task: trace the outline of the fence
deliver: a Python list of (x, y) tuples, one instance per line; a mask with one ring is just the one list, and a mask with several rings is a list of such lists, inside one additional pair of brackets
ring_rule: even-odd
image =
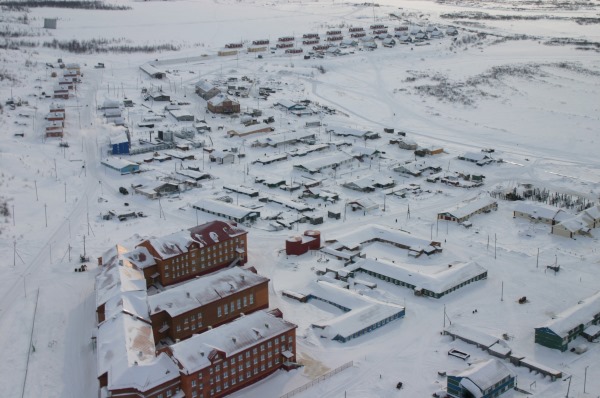
[(344, 364), (339, 367), (332, 370), (305, 384), (281, 396), (280, 398), (288, 398), (300, 393), (319, 383), (348, 368), (353, 366), (353, 360)]

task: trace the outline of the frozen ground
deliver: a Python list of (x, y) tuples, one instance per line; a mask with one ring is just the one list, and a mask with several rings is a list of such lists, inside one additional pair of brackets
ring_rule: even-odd
[[(390, 257), (423, 267), (473, 259), (489, 270), (488, 280), (470, 285), (439, 300), (413, 296), (412, 291), (378, 281), (378, 289), (363, 293), (408, 307), (405, 318), (344, 344), (318, 338), (309, 324), (338, 314), (335, 308), (293, 302), (281, 296), (282, 289), (300, 290), (316, 277), (319, 254), (288, 258), (280, 252), (287, 236), (304, 231), (266, 231), (269, 222), (261, 221), (249, 230), (249, 262), (272, 281), (271, 307), (281, 307), (287, 319), (298, 324), (298, 355), (306, 366), (290, 373), (279, 372), (234, 397), (277, 397), (352, 359), (354, 366), (298, 395), (304, 397), (425, 397), (446, 384), (436, 372), (462, 369), (466, 363), (445, 354), (454, 346), (478, 358), (488, 358), (482, 350), (441, 336), (444, 306), (451, 322), (472, 326), (496, 337), (508, 332), (512, 349), (572, 376), (569, 397), (600, 396), (600, 348), (594, 343), (584, 355), (555, 351), (533, 344), (533, 327), (599, 290), (598, 229), (591, 236), (571, 240), (549, 235), (547, 226), (512, 218), (513, 202), (500, 201), (499, 211), (475, 217), (471, 229), (435, 221), (436, 213), (483, 192), (527, 182), (561, 193), (573, 193), (598, 202), (600, 187), (599, 139), (600, 58), (597, 51), (578, 49), (579, 45), (546, 45), (553, 38), (599, 41), (598, 23), (579, 24), (573, 18), (597, 18), (598, 8), (594, 3), (574, 2), (556, 7), (554, 2), (468, 2), (388, 1), (375, 8), (335, 2), (118, 2), (132, 8), (126, 11), (91, 11), (31, 8), (29, 26), (15, 22), (22, 12), (2, 12), (2, 26), (28, 30), (32, 36), (18, 38), (40, 43), (39, 47), (0, 51), (0, 72), (10, 78), (0, 81), (2, 103), (12, 95), (29, 101), (30, 118), (6, 107), (0, 117), (0, 199), (9, 211), (0, 224), (0, 251), (4, 276), (0, 283), (0, 348), (5, 360), (0, 363), (0, 390), (3, 396), (96, 397), (95, 355), (91, 339), (94, 326), (94, 267), (87, 273), (73, 273), (86, 238), (86, 254), (93, 259), (115, 242), (133, 246), (140, 237), (165, 234), (212, 219), (209, 215), (192, 211), (188, 205), (203, 197), (225, 196), (224, 183), (250, 185), (265, 194), (299, 195), (253, 183), (255, 176), (271, 175), (298, 182), (303, 176), (291, 168), (298, 158), (265, 166), (250, 163), (257, 157), (286, 149), (251, 148), (252, 139), (225, 138), (224, 130), (241, 127), (238, 120), (205, 115), (205, 103), (193, 94), (193, 84), (200, 78), (215, 82), (246, 75), (260, 84), (282, 89), (267, 100), (241, 99), (243, 107), (260, 107), (267, 116), (274, 115), (276, 132), (302, 128), (306, 119), (286, 114), (273, 106), (278, 99), (309, 100), (337, 109), (337, 114), (322, 116), (323, 124), (358, 127), (380, 132), (383, 138), (366, 143), (386, 152), (383, 158), (323, 175), (325, 187), (339, 192), (343, 200), (326, 208), (343, 212), (344, 201), (363, 195), (339, 186), (339, 180), (374, 173), (391, 176), (399, 183), (415, 182), (430, 192), (404, 199), (388, 196), (385, 209), (366, 215), (350, 212), (341, 220), (328, 220), (319, 227), (325, 239), (371, 222), (402, 228), (421, 238), (443, 241), (443, 254), (408, 261), (404, 252), (373, 244), (367, 251), (370, 257)], [(199, 138), (217, 149), (242, 148), (247, 155), (242, 162), (218, 167), (196, 150), (196, 162), (216, 178), (202, 187), (162, 201), (163, 217), (158, 203), (137, 195), (121, 196), (117, 189), (139, 181), (141, 176), (120, 176), (99, 166), (111, 130), (94, 109), (106, 98), (132, 98), (137, 105), (126, 116), (133, 125), (147, 111), (141, 103), (159, 112), (159, 104), (144, 103), (139, 89), (160, 84), (180, 99), (186, 98), (198, 119), (205, 118), (214, 131)], [(313, 60), (267, 53), (262, 61), (247, 53), (234, 58), (216, 57), (216, 51), (228, 42), (294, 35), (348, 25), (368, 26), (375, 19), (386, 24), (452, 24), (461, 28), (456, 43), (447, 37), (425, 46), (405, 46)], [(485, 186), (473, 191), (402, 177), (391, 170), (396, 163), (413, 158), (410, 153), (389, 144), (382, 127), (401, 129), (424, 147), (443, 146), (446, 153), (434, 159), (446, 170), (486, 174)], [(51, 70), (43, 66), (60, 58), (83, 65), (84, 76), (76, 97), (67, 101), (67, 149), (60, 148), (56, 140), (42, 140), (41, 128), (49, 101), (31, 96), (52, 88)], [(122, 54), (72, 54), (40, 46), (46, 40), (122, 39), (130, 45), (171, 43), (181, 47), (177, 52)], [(553, 382), (513, 366), (520, 387), (539, 397), (565, 397), (569, 382)], [(506, 163), (480, 167), (456, 160), (458, 154), (491, 146)], [(447, 18), (442, 15), (477, 11), (495, 15), (549, 15), (556, 19), (506, 20)], [(102, 221), (99, 213), (124, 208), (123, 201), (149, 216), (129, 221)], [(139, 72), (138, 65), (153, 60), (171, 72), (166, 81), (151, 80)], [(180, 165), (172, 162), (148, 164), (142, 177), (152, 180), (169, 174)], [(60, 15), (58, 30), (41, 31), (41, 18)], [(546, 273), (545, 264), (560, 263), (560, 274)], [(315, 129), (319, 142), (331, 141), (324, 129)], [(382, 206), (384, 194), (379, 190), (368, 195)], [(239, 203), (256, 203), (255, 199), (228, 194)], [(282, 211), (275, 205), (266, 205), (264, 215)], [(301, 160), (325, 156), (332, 151), (308, 155)], [(522, 295), (530, 300), (524, 306), (515, 302)], [(99, 61), (107, 64), (104, 70), (91, 68)], [(405, 383), (402, 392), (394, 389), (398, 380)], [(587, 366), (587, 394), (582, 393)], [(395, 12), (402, 21), (388, 17)]]

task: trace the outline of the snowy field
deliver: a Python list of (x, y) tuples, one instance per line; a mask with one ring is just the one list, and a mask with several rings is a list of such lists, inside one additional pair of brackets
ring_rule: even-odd
[[(119, 1), (127, 10), (78, 10), (58, 8), (2, 9), (0, 26), (6, 46), (0, 49), (0, 251), (3, 277), (0, 281), (0, 397), (96, 397), (98, 392), (94, 336), (96, 257), (116, 243), (132, 248), (143, 238), (165, 235), (215, 218), (190, 207), (200, 199), (228, 197), (233, 204), (259, 206), (262, 218), (248, 228), (249, 263), (270, 280), (270, 306), (282, 309), (285, 319), (297, 324), (298, 357), (304, 366), (288, 373), (280, 371), (232, 397), (278, 397), (351, 360), (353, 366), (303, 392), (298, 397), (425, 397), (447, 386), (442, 373), (464, 369), (468, 364), (446, 354), (452, 347), (470, 354), (472, 359), (490, 359), (489, 353), (439, 333), (451, 322), (503, 339), (516, 352), (563, 373), (563, 380), (554, 381), (506, 363), (518, 377), (518, 387), (540, 398), (578, 397), (600, 397), (600, 347), (579, 337), (570, 346), (585, 344), (589, 349), (583, 354), (553, 350), (534, 343), (534, 328), (600, 290), (600, 228), (573, 239), (552, 235), (548, 225), (512, 217), (517, 202), (498, 199), (498, 211), (473, 216), (471, 229), (436, 219), (437, 213), (480, 195), (511, 191), (523, 184), (600, 203), (600, 34), (597, 2), (452, 1), (382, 1), (377, 7), (331, 1)], [(342, 311), (321, 301), (302, 304), (282, 296), (282, 290), (303, 291), (317, 279), (316, 270), (325, 267), (341, 268), (343, 263), (318, 252), (295, 257), (284, 255), (285, 239), (313, 228), (321, 231), (323, 242), (368, 224), (379, 224), (408, 231), (412, 236), (441, 243), (442, 253), (412, 259), (405, 251), (383, 243), (364, 245), (365, 256), (403, 263), (415, 270), (474, 260), (489, 271), (487, 279), (466, 286), (439, 299), (416, 296), (408, 289), (361, 274), (361, 280), (377, 283), (377, 288), (351, 287), (365, 296), (407, 307), (405, 317), (344, 344), (323, 338), (310, 325), (339, 316)], [(106, 123), (98, 108), (106, 99), (133, 99), (134, 105), (123, 113), (137, 144), (151, 135), (137, 124), (150, 114), (166, 114), (161, 129), (193, 128), (193, 122), (178, 122), (164, 110), (164, 103), (145, 101), (140, 90), (160, 88), (213, 130), (193, 138), (208, 148), (244, 153), (233, 164), (217, 165), (202, 148), (189, 149), (195, 160), (146, 163), (152, 152), (125, 157), (142, 165), (140, 175), (122, 175), (99, 164), (107, 156), (109, 137), (119, 130)], [(300, 157), (291, 154), (310, 147), (303, 143), (270, 148), (252, 145), (269, 134), (228, 138), (226, 131), (244, 129), (239, 118), (208, 114), (205, 101), (193, 92), (199, 79), (224, 87), (232, 77), (248, 88), (248, 98), (238, 97), (242, 110), (261, 109), (258, 128), (272, 115), (274, 134), (293, 130), (314, 132), (316, 144), (346, 141), (353, 146), (377, 149), (382, 155), (309, 176), (292, 165), (338, 154), (335, 146)], [(458, 35), (428, 41), (426, 45), (409, 44), (369, 51), (347, 47), (346, 55), (303, 58), (308, 54), (290, 55), (278, 50), (221, 57), (216, 54), (228, 43), (292, 36), (356, 26), (369, 27), (373, 22), (392, 26), (458, 28)], [(279, 205), (223, 190), (223, 185), (252, 187), (265, 195), (297, 200), (302, 191), (270, 188), (254, 180), (267, 177), (291, 184), (321, 179), (320, 188), (340, 194), (335, 204), (309, 198), (300, 199), (325, 217), (323, 225), (293, 224), (298, 214)], [(58, 58), (81, 64), (83, 77), (75, 95), (66, 102), (66, 148), (55, 138), (43, 139), (43, 128), (50, 100), (40, 94), (52, 90)], [(413, 153), (388, 142), (400, 136), (383, 132), (392, 127), (424, 148), (442, 147), (445, 152), (417, 160), (442, 168), (441, 174), (485, 174), (484, 185), (467, 189), (399, 174), (393, 168), (415, 159)], [(213, 177), (201, 186), (157, 201), (133, 193), (132, 185), (157, 183), (192, 164)], [(174, 45), (178, 50), (154, 52), (116, 52), (72, 53), (42, 45), (54, 41), (103, 39), (111, 45), (143, 46)], [(422, 190), (401, 198), (379, 188), (364, 194), (341, 185), (361, 177), (391, 177), (398, 185), (417, 183)], [(480, 152), (482, 148), (494, 148), (493, 157), (504, 161), (480, 167), (457, 158), (466, 152)], [(309, 100), (315, 115), (297, 117), (274, 104), (283, 101)], [(338, 126), (380, 133), (376, 140), (337, 137), (326, 130)], [(366, 196), (379, 205), (371, 212), (353, 211), (344, 204)], [(101, 219), (110, 210), (120, 212), (130, 209), (148, 216), (124, 221)], [(165, 80), (152, 79), (138, 68), (149, 61), (168, 74)], [(263, 166), (253, 160), (288, 152), (288, 159)], [(269, 216), (280, 214), (292, 229), (274, 230)], [(83, 252), (91, 259), (89, 272), (73, 272)], [(42, 30), (43, 18), (58, 17), (57, 30)], [(12, 110), (5, 102), (12, 97), (29, 102)], [(266, 100), (259, 98), (259, 86), (273, 90)], [(341, 219), (326, 218), (328, 210), (341, 213)], [(306, 121), (320, 121), (323, 126), (306, 128)], [(129, 196), (120, 195), (118, 187), (128, 187)], [(557, 275), (545, 266), (560, 264)], [(510, 391), (507, 398), (527, 395)]]

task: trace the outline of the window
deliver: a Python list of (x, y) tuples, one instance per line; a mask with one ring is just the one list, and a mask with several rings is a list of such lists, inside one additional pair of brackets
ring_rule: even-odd
[(226, 371), (223, 372), (223, 377), (226, 378), (228, 377), (228, 372)]
[(267, 346), (269, 348), (273, 347), (272, 346), (272, 342), (270, 341), (268, 341)]
[(240, 374), (238, 378), (238, 381), (241, 382), (242, 382), (244, 378), (243, 375), (244, 374)]
[(255, 348), (257, 347), (253, 348), (253, 353), (255, 356), (258, 352), (257, 348)]
[(263, 354), (261, 354), (260, 359), (262, 361), (266, 360), (265, 359), (265, 355)]
[(191, 386), (195, 388), (197, 383), (196, 384), (196, 380), (192, 380), (191, 385)]
[(178, 324), (176, 328), (177, 332), (180, 332), (181, 330), (181, 325)]
[(261, 344), (260, 346), (260, 350), (263, 351), (265, 350), (265, 348), (264, 344)]
[(277, 345), (279, 342), (279, 338), (275, 338), (274, 340), (274, 344)]
[(249, 297), (249, 302), (251, 306), (254, 302), (254, 298), (252, 292)]
[(251, 372), (249, 371), (247, 371), (246, 376), (248, 378), (252, 377), (251, 376)]
[(247, 305), (247, 298), (245, 295), (243, 298), (243, 306), (246, 307)]
[(268, 361), (268, 367), (271, 368), (272, 366), (272, 361)]
[(236, 384), (236, 379), (234, 378), (232, 378), (231, 382), (232, 386)]
[(224, 382), (224, 389), (227, 389), (229, 387), (229, 383), (227, 382), (228, 381)]
[(223, 368), (227, 368), (228, 367), (228, 363), (226, 360), (223, 364)]
[(221, 366), (219, 365), (217, 365), (215, 369), (217, 373), (218, 372), (221, 370)]
[(230, 361), (232, 365), (234, 365), (236, 360), (235, 361), (235, 357), (232, 357)]
[(243, 364), (239, 363), (241, 364), (238, 366), (239, 371), (242, 372), (243, 370)]
[(220, 375), (217, 374), (215, 377), (215, 380), (217, 383), (220, 382)]
[(221, 317), (222, 316), (222, 312), (221, 307), (220, 305), (218, 308), (217, 306), (217, 317)]
[(193, 390), (192, 393), (192, 398), (197, 398), (197, 394), (196, 390)]
[(253, 360), (253, 363), (256, 365), (258, 362), (258, 358), (255, 357)]
[(230, 312), (233, 313), (235, 309), (235, 306), (233, 300), (230, 304)]
[(166, 395), (167, 397), (171, 397), (172, 396), (172, 392), (171, 390), (167, 390)]
[(224, 306), (224, 312), (226, 316), (228, 313), (228, 307), (226, 303)]
[(246, 363), (246, 368), (250, 368), (251, 364), (250, 360), (249, 362), (248, 360)]
[(246, 358), (249, 358), (250, 356), (250, 351), (247, 351), (246, 354)]
[[(253, 371), (253, 372), (255, 375), (258, 374), (258, 368), (254, 368)], [(263, 366), (264, 368), (264, 365)]]
[(241, 309), (241, 299), (238, 298), (237, 301), (237, 308), (238, 310)]
[(209, 373), (212, 375), (214, 371), (215, 370), (211, 367), (210, 369), (209, 367)]
[(232, 367), (231, 371), (231, 375), (234, 376), (236, 374), (236, 370), (235, 367)]
[(238, 357), (238, 361), (242, 362), (241, 361), (243, 360), (243, 356), (241, 353)]
[(263, 364), (265, 363), (261, 364), (261, 366), (260, 370), (263, 371), (265, 370), (265, 364)]

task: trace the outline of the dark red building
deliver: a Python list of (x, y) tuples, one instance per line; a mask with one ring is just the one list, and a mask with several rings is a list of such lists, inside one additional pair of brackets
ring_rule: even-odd
[(315, 230), (306, 230), (303, 236), (295, 236), (291, 237), (286, 240), (286, 255), (300, 255), (305, 253), (311, 250), (319, 250), (321, 245), (320, 232)]

